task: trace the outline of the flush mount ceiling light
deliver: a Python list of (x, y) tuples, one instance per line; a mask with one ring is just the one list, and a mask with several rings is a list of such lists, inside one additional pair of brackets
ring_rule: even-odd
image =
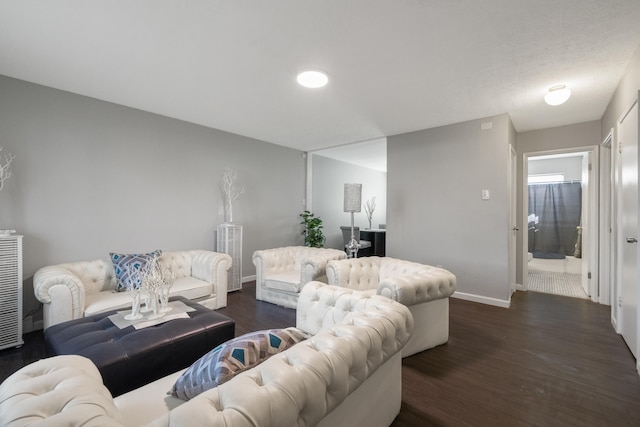
[(557, 85), (550, 88), (548, 93), (544, 97), (545, 102), (550, 105), (555, 106), (562, 104), (568, 100), (571, 95), (571, 91), (564, 85)]
[(324, 73), (320, 71), (310, 70), (299, 73), (297, 77), (297, 82), (302, 86), (309, 88), (320, 88), (325, 86), (328, 82), (328, 76)]

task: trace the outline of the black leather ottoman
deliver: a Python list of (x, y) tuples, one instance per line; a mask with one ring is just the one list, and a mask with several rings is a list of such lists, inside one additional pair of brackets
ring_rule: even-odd
[(196, 310), (188, 313), (190, 318), (176, 319), (157, 325), (137, 330), (131, 326), (120, 330), (107, 317), (117, 312), (112, 311), (69, 321), (54, 325), (46, 329), (44, 333), (46, 354), (50, 356), (68, 354), (82, 355), (92, 360), (101, 372), (105, 386), (110, 390), (114, 397), (141, 386), (191, 365), (197, 359), (220, 344), (233, 338), (235, 334), (235, 323), (232, 319), (182, 297), (177, 297), (170, 299), (180, 301)]

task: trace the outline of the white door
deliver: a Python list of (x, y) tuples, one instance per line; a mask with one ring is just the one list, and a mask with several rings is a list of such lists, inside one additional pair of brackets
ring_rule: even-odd
[(620, 216), (620, 232), (619, 247), (621, 251), (620, 297), (621, 301), (621, 333), (634, 356), (638, 360), (638, 287), (639, 283), (638, 268), (638, 129), (638, 107), (636, 102), (629, 112), (621, 119), (618, 133), (621, 146), (621, 186), (620, 201), (621, 205)]

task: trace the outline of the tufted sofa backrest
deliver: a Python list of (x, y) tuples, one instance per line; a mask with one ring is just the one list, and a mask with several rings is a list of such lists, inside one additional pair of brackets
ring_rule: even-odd
[(86, 294), (96, 294), (102, 291), (115, 290), (117, 286), (117, 281), (112, 261), (100, 259), (101, 260), (83, 261), (60, 264), (59, 266), (68, 270), (78, 277), (84, 286)]
[(384, 258), (373, 256), (371, 257), (366, 257), (341, 260), (332, 260), (327, 263), (327, 276), (330, 284), (362, 291), (367, 290), (376, 289), (380, 280), (380, 276), (381, 264)]
[(178, 251), (176, 252), (165, 252), (160, 256), (158, 260), (162, 268), (163, 267), (170, 267), (175, 274), (175, 278), (188, 277), (192, 275), (192, 258), (195, 251)]

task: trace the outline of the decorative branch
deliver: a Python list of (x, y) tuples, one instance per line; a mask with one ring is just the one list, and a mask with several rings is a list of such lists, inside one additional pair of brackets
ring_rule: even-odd
[(369, 223), (369, 227), (371, 230), (372, 226), (372, 221), (373, 213), (375, 209), (376, 205), (375, 201), (376, 197), (375, 196), (365, 202), (365, 203), (364, 209)]
[[(4, 160), (0, 162), (0, 191), (3, 189), (4, 183), (7, 179), (11, 177), (11, 172), (10, 167), (12, 162), (16, 157), (10, 153), (4, 155)], [(2, 151), (4, 147), (0, 147), (0, 151)]]
[(230, 223), (232, 222), (232, 202), (236, 200), (246, 192), (244, 186), (239, 187), (236, 185), (238, 177), (236, 171), (229, 168), (225, 168), (220, 184), (220, 188), (224, 200), (225, 210), (225, 222)]

